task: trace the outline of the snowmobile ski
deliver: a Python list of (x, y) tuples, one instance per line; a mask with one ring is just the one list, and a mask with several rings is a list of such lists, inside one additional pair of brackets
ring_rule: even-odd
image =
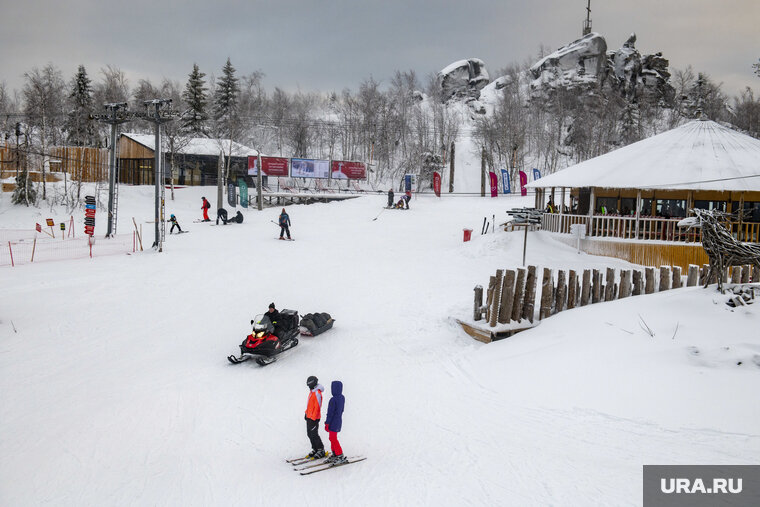
[(356, 456), (358, 457), (349, 458), (347, 462), (332, 464), (334, 463), (324, 464), (323, 466), (314, 468), (309, 470), (298, 472), (302, 475), (307, 475), (327, 470), (338, 467), (355, 463), (362, 461), (367, 459), (366, 456)]
[(250, 359), (252, 357), (250, 356), (245, 355), (241, 357), (237, 357), (233, 355), (231, 355), (227, 357), (228, 361), (233, 364), (238, 364), (246, 361)]

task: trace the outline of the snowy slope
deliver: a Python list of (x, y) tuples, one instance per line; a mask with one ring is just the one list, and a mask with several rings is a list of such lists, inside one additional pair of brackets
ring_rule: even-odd
[[(531, 198), (423, 197), (414, 199), (408, 211), (382, 210), (385, 195), (371, 195), (340, 203), (288, 206), (296, 242), (277, 242), (276, 209), (246, 210), (244, 224), (221, 227), (192, 223), (200, 214), (200, 195), (214, 196), (212, 188), (185, 188), (168, 208), (191, 233), (168, 238), (165, 251), (0, 268), (0, 505), (534, 505), (641, 504), (641, 464), (753, 463), (760, 449), (758, 403), (760, 340), (756, 335), (760, 304), (731, 312), (711, 290), (687, 289), (591, 306), (561, 314), (522, 334), (488, 346), (471, 340), (451, 320), (470, 315), (473, 285), (485, 283), (496, 268), (520, 266), (523, 234), (498, 232), (462, 243), (462, 227), (478, 230), (484, 216), (504, 218), (507, 207), (530, 204)], [(367, 453), (366, 462), (306, 477), (297, 476), (282, 459), (308, 451), (303, 418), (307, 375), (317, 375), (324, 386), (336, 378), (345, 382), (346, 410), (340, 439), (347, 454)], [(264, 311), (270, 302), (302, 312), (327, 311), (337, 320), (332, 331), (302, 342), (271, 366), (229, 365), (224, 356), (235, 353), (253, 315)], [(579, 254), (542, 233), (528, 235), (528, 262), (560, 268), (629, 266), (621, 261)], [(119, 220), (149, 220), (152, 215), (152, 188), (121, 188)], [(10, 206), (0, 200), (0, 228), (27, 227), (50, 212)], [(639, 314), (655, 332), (653, 339), (639, 328)]]

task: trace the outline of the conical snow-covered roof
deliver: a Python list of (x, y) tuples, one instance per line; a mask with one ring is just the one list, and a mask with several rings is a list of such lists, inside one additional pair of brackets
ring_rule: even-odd
[(711, 121), (695, 120), (676, 128), (569, 167), (528, 184), (531, 188), (572, 187), (584, 187), (638, 189), (706, 190), (723, 191), (760, 191), (760, 140), (751, 137)]

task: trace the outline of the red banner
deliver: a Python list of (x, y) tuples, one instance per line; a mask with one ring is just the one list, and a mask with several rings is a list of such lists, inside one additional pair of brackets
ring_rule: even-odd
[(366, 168), (365, 164), (361, 162), (342, 161), (332, 160), (331, 175), (331, 179), (354, 179), (361, 180), (366, 179)]
[(41, 232), (42, 231), (41, 226), (39, 223), (36, 223), (36, 230), (37, 232)]
[(498, 179), (496, 175), (493, 171), (489, 172), (490, 185), (491, 193), (491, 197), (497, 197), (498, 195)]
[[(268, 176), (282, 176), (287, 177), (289, 174), (289, 159), (281, 157), (271, 157), (261, 156), (261, 164), (263, 169), (262, 174)], [(258, 157), (252, 156), (248, 156), (248, 174), (252, 176), (257, 176)]]
[(527, 176), (525, 172), (521, 171), (519, 171), (520, 184), (521, 188), (521, 196), (526, 196), (527, 194), (527, 190), (525, 186), (527, 183)]
[(441, 176), (438, 172), (434, 172), (433, 177), (433, 188), (436, 196), (440, 198), (441, 192)]

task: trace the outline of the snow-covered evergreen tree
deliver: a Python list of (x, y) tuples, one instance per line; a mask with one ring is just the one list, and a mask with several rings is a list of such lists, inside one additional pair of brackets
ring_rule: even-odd
[(16, 178), (16, 185), (11, 198), (13, 204), (24, 204), (28, 207), (30, 203), (36, 203), (37, 195), (36, 189), (28, 176), (27, 169), (23, 169)]
[(91, 81), (88, 76), (84, 65), (80, 65), (76, 74), (72, 80), (71, 87), (71, 92), (69, 95), (69, 110), (64, 128), (67, 134), (67, 142), (75, 146), (91, 146), (95, 144), (96, 136), (96, 128), (94, 122), (91, 117), (93, 113), (93, 102)]
[(194, 64), (193, 69), (189, 76), (185, 89), (182, 95), (183, 99), (187, 102), (188, 110), (184, 115), (183, 124), (183, 129), (194, 134), (200, 134), (205, 132), (205, 122), (208, 117), (206, 110), (208, 100), (207, 95), (207, 89), (204, 78), (206, 74), (200, 71), (198, 65)]
[(222, 70), (222, 75), (217, 84), (214, 96), (214, 119), (216, 123), (217, 132), (220, 137), (232, 137), (237, 123), (237, 112), (239, 88), (238, 79), (235, 75), (236, 69), (232, 66), (229, 56)]

